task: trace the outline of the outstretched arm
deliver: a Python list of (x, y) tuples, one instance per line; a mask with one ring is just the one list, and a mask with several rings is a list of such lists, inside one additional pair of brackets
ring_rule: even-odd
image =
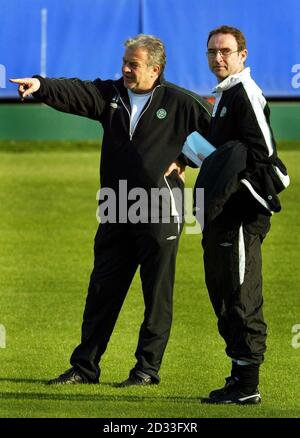
[(19, 85), (19, 93), (22, 99), (33, 93), (34, 98), (52, 107), (57, 110), (68, 113), (87, 117), (96, 120), (100, 120), (103, 111), (105, 107), (105, 100), (100, 92), (103, 82), (99, 79), (92, 81), (85, 81), (75, 78), (44, 78), (36, 75), (32, 78), (11, 79), (10, 81)]

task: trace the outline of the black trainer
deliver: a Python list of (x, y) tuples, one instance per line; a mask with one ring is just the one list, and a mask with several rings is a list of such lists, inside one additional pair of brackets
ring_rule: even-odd
[(47, 382), (47, 385), (54, 385), (75, 384), (82, 384), (95, 383), (99, 383), (99, 380), (93, 382), (89, 381), (84, 377), (77, 371), (72, 367), (56, 378), (52, 379)]
[(151, 376), (139, 370), (132, 370), (130, 373), (129, 378), (122, 382), (118, 385), (119, 387), (138, 386), (143, 386), (155, 384), (158, 384), (158, 382), (154, 380)]
[(208, 397), (210, 398), (202, 399), (202, 403), (219, 404), (228, 404), (253, 405), (261, 403), (261, 396), (257, 388), (249, 393), (244, 392), (237, 378), (231, 377), (226, 378), (226, 383), (224, 387), (220, 389), (212, 391)]
[(211, 391), (209, 395), (209, 398), (214, 398), (224, 394), (228, 391), (230, 387), (235, 386), (238, 381), (238, 378), (232, 376), (228, 376), (230, 377), (225, 378), (226, 383), (225, 384), (222, 388)]

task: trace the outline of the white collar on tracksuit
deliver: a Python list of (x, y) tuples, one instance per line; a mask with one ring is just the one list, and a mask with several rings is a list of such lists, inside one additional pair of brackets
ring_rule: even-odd
[(243, 83), (249, 80), (253, 81), (250, 75), (250, 67), (246, 67), (245, 69), (238, 73), (231, 75), (226, 78), (216, 86), (214, 88), (212, 92), (215, 93), (219, 93), (223, 91), (227, 90), (231, 88), (237, 84), (241, 82)]

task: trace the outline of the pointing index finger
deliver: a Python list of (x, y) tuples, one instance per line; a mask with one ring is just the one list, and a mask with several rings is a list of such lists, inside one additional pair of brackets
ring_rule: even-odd
[(26, 78), (19, 78), (15, 79), (9, 79), (10, 82), (20, 84), (27, 84), (31, 83), (31, 80)]

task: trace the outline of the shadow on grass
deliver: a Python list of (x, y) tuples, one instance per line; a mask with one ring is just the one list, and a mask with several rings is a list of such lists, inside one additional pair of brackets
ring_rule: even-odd
[[(20, 383), (35, 383), (42, 384), (46, 385), (50, 378), (48, 379), (40, 379), (20, 378), (12, 378), (0, 377), (0, 382)], [(101, 382), (101, 386), (107, 386), (116, 387), (120, 384), (116, 383)]]
[(98, 401), (110, 401), (114, 402), (118, 401), (135, 402), (139, 402), (144, 400), (149, 401), (154, 401), (163, 400), (181, 403), (184, 402), (194, 402), (199, 403), (201, 397), (165, 396), (160, 396), (156, 394), (152, 396), (143, 394), (137, 395), (110, 395), (92, 394), (88, 395), (82, 394), (66, 394), (44, 393), (32, 393), (10, 392), (0, 392), (0, 398), (3, 400), (43, 400), (68, 401), (66, 402), (75, 401), (75, 402), (82, 401), (88, 402), (89, 401), (93, 402)]
[(32, 379), (22, 378), (24, 379), (16, 378), (0, 378), (0, 382), (20, 383), (35, 383), (46, 384), (48, 380), (46, 379)]
[[(136, 402), (144, 400), (151, 401), (164, 400), (176, 402), (195, 402), (199, 403), (201, 396), (197, 397), (169, 396), (160, 396), (156, 393), (153, 395), (143, 393), (136, 395), (128, 395), (122, 394), (118, 395), (90, 394), (72, 394), (68, 393), (63, 394), (59, 393), (17, 392), (0, 392), (0, 398), (10, 400), (14, 399), (19, 400), (49, 400), (72, 401), (123, 401)], [(44, 389), (62, 390), (68, 388), (68, 389), (73, 387), (73, 385), (57, 386), (57, 385), (49, 387), (47, 384), (48, 379), (42, 379), (10, 378), (0, 377), (0, 382), (21, 383), (35, 383), (42, 384)], [(83, 385), (88, 387), (91, 386), (95, 387), (108, 386), (114, 388), (118, 388), (121, 394), (127, 388), (120, 388), (117, 383), (103, 382), (98, 385)], [(144, 388), (136, 388), (137, 391), (146, 389)], [(151, 391), (152, 387), (147, 389)], [(157, 387), (155, 384), (153, 387)]]
[[(47, 386), (47, 381), (48, 383), (49, 379), (41, 379), (21, 378), (10, 378), (0, 377), (0, 382), (17, 383), (29, 383), (36, 384), (34, 383), (41, 384)], [(100, 386), (107, 386), (115, 388), (120, 388), (120, 382), (101, 382)], [(63, 387), (70, 387), (73, 385), (66, 385)], [(62, 386), (55, 385), (51, 387), (60, 387)]]

